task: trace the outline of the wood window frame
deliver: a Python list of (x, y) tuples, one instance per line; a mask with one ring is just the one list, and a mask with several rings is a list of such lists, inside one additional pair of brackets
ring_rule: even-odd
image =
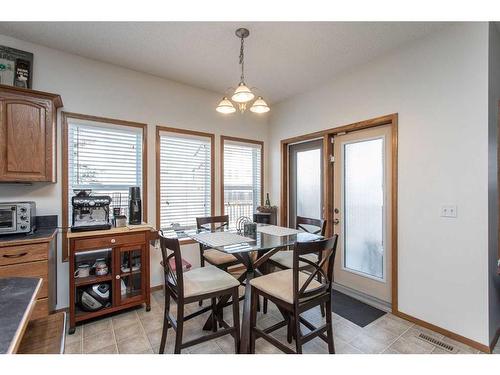
[[(204, 132), (178, 128), (171, 127), (160, 125), (156, 126), (155, 156), (156, 170), (155, 174), (156, 184), (156, 226), (159, 231), (160, 228), (160, 207), (159, 203), (161, 199), (160, 188), (160, 132), (166, 132), (196, 136), (209, 138), (211, 146), (211, 165), (210, 169), (211, 179), (210, 193), (211, 205), (211, 215), (215, 217), (215, 134)], [(179, 240), (182, 245), (196, 243), (196, 241), (188, 238), (184, 238)]]
[(142, 131), (142, 198), (143, 217), (147, 222), (148, 214), (147, 210), (148, 204), (147, 161), (147, 124), (111, 118), (101, 117), (77, 113), (67, 112), (63, 111), (61, 114), (62, 152), (62, 241), (62, 261), (68, 261), (69, 242), (67, 236), (67, 232), (69, 228), (68, 224), (68, 186), (69, 182), (68, 148), (68, 120), (73, 119), (97, 122), (127, 127), (140, 128)]
[(263, 205), (264, 197), (264, 141), (242, 138), (230, 136), (221, 135), (220, 138), (220, 188), (220, 211), (221, 215), (224, 215), (224, 151), (224, 141), (230, 141), (243, 143), (261, 145), (261, 183), (260, 205)]

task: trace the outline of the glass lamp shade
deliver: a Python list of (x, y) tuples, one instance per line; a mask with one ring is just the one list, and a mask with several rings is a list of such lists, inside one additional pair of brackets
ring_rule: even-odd
[(231, 99), (236, 102), (239, 103), (245, 103), (252, 100), (255, 96), (247, 86), (242, 82), (241, 81), (239, 85), (236, 89)]
[(223, 97), (223, 98), (216, 108), (216, 111), (220, 113), (227, 114), (234, 113), (236, 110), (232, 103), (231, 102), (227, 97)]
[(256, 113), (265, 113), (270, 111), (270, 109), (266, 102), (265, 102), (261, 96), (259, 96), (255, 102), (253, 104), (250, 109), (251, 112)]

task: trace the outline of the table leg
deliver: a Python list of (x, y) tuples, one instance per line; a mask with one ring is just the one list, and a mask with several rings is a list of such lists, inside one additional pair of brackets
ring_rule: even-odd
[[(249, 258), (248, 254), (240, 255), (239, 254), (235, 256), (246, 266), (246, 271), (242, 273), (238, 279), (241, 285), (243, 280), (247, 277), (248, 270), (252, 267), (250, 258)], [(228, 295), (220, 298), (217, 307), (217, 311), (220, 311), (223, 315), (223, 309), (231, 297), (232, 296)], [(212, 329), (212, 314), (211, 314), (204, 325), (202, 330), (211, 331)]]
[[(231, 296), (229, 295), (227, 296), (221, 297), (218, 302), (216, 307), (216, 311), (220, 311), (222, 312), (224, 306), (229, 300)], [(210, 331), (213, 329), (213, 325), (214, 319), (212, 318), (213, 314), (214, 313), (211, 313), (208, 319), (203, 327), (203, 330)]]
[[(256, 274), (261, 275), (260, 271), (258, 271), (258, 267), (262, 266), (265, 261), (272, 255), (280, 249), (278, 248), (274, 248), (264, 253), (260, 253), (254, 265), (249, 253), (243, 253), (233, 254), (246, 266), (246, 271), (237, 279), (241, 282), (245, 279), (246, 284), (242, 317), (240, 347), (240, 353), (243, 354), (249, 353), (250, 349), (250, 334), (251, 294), (250, 280), (254, 278)], [(230, 296), (225, 296), (218, 301), (218, 309), (222, 310), (224, 305), (229, 301)], [(212, 320), (210, 316), (203, 327), (204, 330), (212, 330)]]
[(248, 354), (250, 351), (251, 325), (250, 327), (251, 304), (251, 287), (249, 283), (254, 276), (254, 271), (250, 272), (247, 272), (246, 284), (245, 293), (244, 304), (243, 308), (241, 329), (240, 348), (240, 354)]

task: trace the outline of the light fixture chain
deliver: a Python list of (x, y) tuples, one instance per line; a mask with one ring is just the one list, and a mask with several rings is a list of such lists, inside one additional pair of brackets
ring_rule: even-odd
[(241, 82), (244, 82), (244, 39), (245, 38), (241, 37), (241, 42), (239, 59), (239, 63), (241, 66), (241, 78), (240, 76)]

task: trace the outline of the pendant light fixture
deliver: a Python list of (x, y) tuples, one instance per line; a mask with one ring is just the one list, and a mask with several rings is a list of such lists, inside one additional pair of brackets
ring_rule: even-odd
[(234, 113), (236, 110), (232, 103), (227, 97), (223, 97), (223, 98), (219, 104), (216, 109), (219, 113), (227, 114)]
[[(249, 30), (245, 28), (238, 28), (235, 33), (237, 37), (241, 40), (239, 60), (239, 64), (241, 65), (241, 71), (240, 82), (231, 97), (230, 101), (227, 96), (224, 96), (219, 104), (216, 108), (217, 111), (224, 114), (234, 113), (236, 110), (234, 103), (242, 114), (247, 109), (247, 105), (255, 98), (255, 94), (251, 90), (245, 83), (244, 70), (244, 39), (250, 35)], [(250, 108), (251, 112), (259, 114), (269, 112), (270, 108), (260, 95), (255, 101)]]

